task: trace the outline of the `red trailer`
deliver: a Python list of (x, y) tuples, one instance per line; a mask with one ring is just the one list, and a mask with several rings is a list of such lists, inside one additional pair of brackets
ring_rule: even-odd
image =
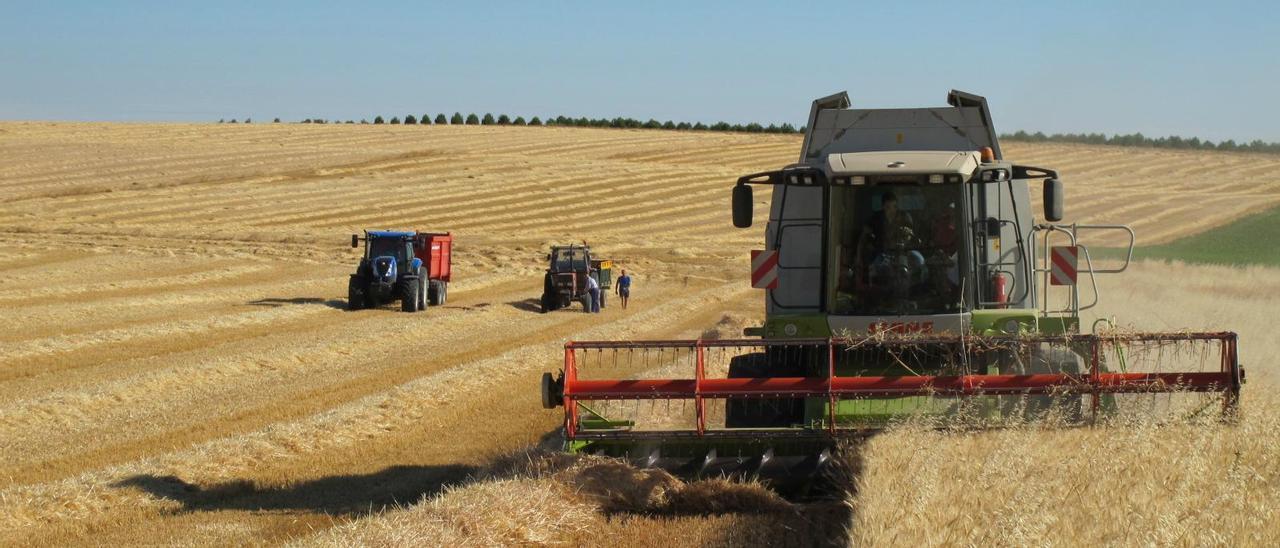
[(416, 258), (421, 259), (428, 278), (427, 296), (431, 305), (441, 305), (447, 301), (448, 284), (451, 279), (451, 257), (453, 238), (450, 232), (441, 233), (417, 232), (414, 246)]

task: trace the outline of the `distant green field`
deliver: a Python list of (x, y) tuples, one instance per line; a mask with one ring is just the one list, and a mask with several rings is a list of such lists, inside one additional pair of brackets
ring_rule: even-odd
[[(1260, 265), (1280, 267), (1280, 206), (1239, 220), (1230, 224), (1165, 244), (1136, 247), (1134, 254), (1135, 259), (1181, 260), (1185, 262), (1236, 265)], [(1123, 256), (1123, 250), (1111, 248), (1091, 250), (1096, 257), (1115, 258)]]

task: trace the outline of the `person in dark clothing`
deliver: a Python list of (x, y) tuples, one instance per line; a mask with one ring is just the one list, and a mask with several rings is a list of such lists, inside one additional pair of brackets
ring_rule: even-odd
[(626, 270), (622, 270), (620, 276), (617, 280), (615, 285), (617, 294), (620, 298), (623, 309), (627, 308), (630, 292), (630, 288), (632, 280), (630, 276), (626, 274)]

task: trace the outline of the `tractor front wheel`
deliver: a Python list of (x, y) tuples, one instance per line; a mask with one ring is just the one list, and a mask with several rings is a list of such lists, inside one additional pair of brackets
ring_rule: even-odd
[(352, 278), (349, 282), (347, 310), (358, 310), (367, 307), (365, 291), (365, 285), (356, 278)]
[(418, 278), (413, 280), (404, 280), (401, 284), (401, 299), (402, 311), (407, 312), (414, 312), (418, 310), (419, 295), (421, 283)]

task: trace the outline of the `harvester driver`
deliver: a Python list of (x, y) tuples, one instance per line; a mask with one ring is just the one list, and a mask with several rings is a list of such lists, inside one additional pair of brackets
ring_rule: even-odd
[[(925, 264), (924, 257), (913, 245), (916, 239), (910, 214), (900, 209), (897, 196), (891, 191), (885, 191), (881, 196), (881, 209), (873, 215), (862, 231), (858, 247), (857, 264), (867, 266), (869, 284), (882, 290), (872, 292), (882, 297), (902, 300), (907, 298), (910, 288), (922, 272)], [(871, 259), (869, 264), (863, 261), (869, 255)]]

